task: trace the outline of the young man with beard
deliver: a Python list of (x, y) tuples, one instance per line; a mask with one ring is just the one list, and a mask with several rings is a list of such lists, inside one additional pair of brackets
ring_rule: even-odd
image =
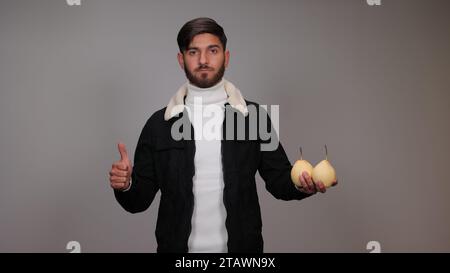
[[(265, 120), (269, 129), (273, 126), (257, 104), (243, 99), (241, 91), (223, 77), (231, 56), (226, 47), (227, 39), (222, 27), (210, 18), (197, 18), (186, 23), (179, 32), (177, 39), (179, 47), (178, 61), (188, 80), (170, 100), (166, 107), (154, 113), (145, 124), (138, 141), (132, 166), (124, 144), (118, 143), (121, 160), (114, 163), (110, 172), (110, 184), (117, 200), (124, 209), (132, 213), (142, 212), (150, 206), (157, 192), (162, 191), (156, 229), (157, 252), (263, 252), (262, 223), (255, 181), (255, 175), (258, 170), (266, 185), (266, 189), (275, 197), (284, 200), (300, 200), (319, 192), (326, 192), (323, 183), (311, 179), (305, 171), (300, 177), (302, 187), (297, 187), (291, 182), (290, 173), (292, 167), (276, 135), (271, 138), (277, 144), (271, 149), (261, 149), (266, 142), (257, 129), (257, 138), (250, 138), (252, 128), (260, 128), (261, 124), (252, 127), (252, 122)], [(243, 128), (237, 125), (238, 118), (242, 120)], [(244, 132), (244, 138), (239, 138), (235, 135)]]

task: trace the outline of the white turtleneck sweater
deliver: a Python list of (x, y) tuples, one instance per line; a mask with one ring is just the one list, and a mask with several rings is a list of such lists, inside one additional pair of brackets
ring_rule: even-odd
[(224, 88), (224, 80), (209, 88), (200, 88), (188, 83), (188, 89), (185, 104), (188, 109), (189, 117), (194, 129), (195, 145), (196, 147), (194, 161), (195, 167), (195, 174), (193, 178), (194, 208), (192, 219), (191, 221), (192, 225), (191, 233), (188, 242), (189, 252), (227, 252), (227, 244), (228, 234), (225, 226), (226, 212), (223, 202), (223, 193), (224, 185), (221, 156), (222, 123), (224, 116), (224, 105), (227, 100), (227, 95)]

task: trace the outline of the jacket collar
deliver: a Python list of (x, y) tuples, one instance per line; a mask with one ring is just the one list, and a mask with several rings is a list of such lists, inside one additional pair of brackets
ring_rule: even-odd
[[(183, 112), (184, 108), (184, 99), (187, 94), (187, 83), (184, 83), (178, 90), (175, 94), (170, 100), (167, 106), (165, 111), (164, 118), (167, 121), (179, 114)], [(239, 89), (238, 89), (230, 82), (224, 79), (224, 87), (228, 97), (227, 102), (234, 108), (241, 112), (245, 117), (248, 113), (248, 111), (246, 103)]]

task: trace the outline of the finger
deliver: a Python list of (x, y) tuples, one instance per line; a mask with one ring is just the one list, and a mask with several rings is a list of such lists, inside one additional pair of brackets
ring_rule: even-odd
[(113, 183), (125, 183), (127, 181), (127, 177), (121, 177), (114, 176), (110, 177), (110, 182)]
[(128, 162), (129, 160), (127, 152), (125, 145), (126, 144), (124, 144), (120, 142), (118, 144), (118, 149), (121, 156), (121, 161)]
[(308, 188), (308, 187), (304, 178), (302, 174), (300, 174), (299, 179), (301, 186), (302, 189), (307, 190)]
[(304, 177), (307, 183), (308, 187), (310, 191), (314, 191), (315, 190), (315, 186), (314, 183), (313, 183), (311, 178), (307, 172), (303, 172)]
[(111, 182), (111, 184), (110, 182), (111, 186), (118, 187), (123, 187), (127, 184), (124, 182)]
[(307, 188), (303, 187), (297, 187), (298, 190), (304, 193), (309, 194), (310, 194), (310, 192)]
[(315, 183), (316, 186), (318, 191), (322, 192), (320, 193), (324, 193), (326, 192), (326, 188), (324, 184), (322, 183), (324, 182), (319, 181)]
[(338, 183), (338, 181), (336, 180), (332, 182), (332, 185), (333, 187), (337, 185)]
[(125, 187), (125, 183), (111, 183), (111, 187), (115, 189), (123, 189)]
[(299, 177), (301, 185), (301, 191), (307, 194), (312, 194), (313, 192), (309, 187), (305, 178), (303, 175), (303, 174), (307, 174), (305, 171), (304, 173), (299, 175), (301, 176)]
[(123, 171), (128, 171), (128, 165), (125, 163), (121, 161), (117, 161), (119, 162), (115, 162), (112, 167), (113, 169), (117, 169)]
[(110, 174), (110, 176), (126, 177), (128, 176), (128, 172), (127, 171), (123, 171), (118, 169), (112, 169), (109, 174)]

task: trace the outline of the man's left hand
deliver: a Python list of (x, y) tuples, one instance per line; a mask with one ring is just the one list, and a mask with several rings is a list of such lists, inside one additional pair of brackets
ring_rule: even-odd
[[(324, 184), (320, 181), (313, 181), (312, 177), (305, 171), (300, 175), (299, 180), (302, 186), (295, 186), (298, 190), (307, 194), (314, 194), (318, 192), (324, 193), (326, 192), (326, 188)], [(336, 186), (339, 182), (336, 180), (332, 182), (332, 187)]]

